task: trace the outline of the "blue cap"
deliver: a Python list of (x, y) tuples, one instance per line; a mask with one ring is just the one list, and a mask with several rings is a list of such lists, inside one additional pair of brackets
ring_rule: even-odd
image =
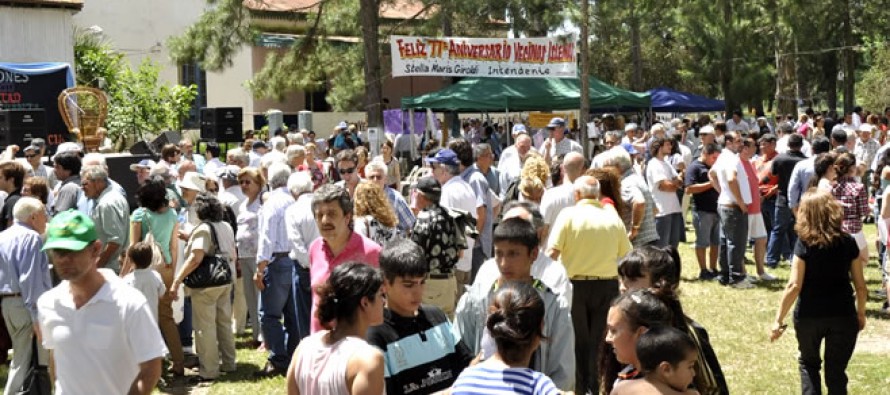
[(346, 130), (348, 129), (348, 125), (345, 121), (341, 121), (337, 126), (337, 129), (342, 130)]
[(454, 166), (459, 166), (459, 162), (457, 158), (456, 154), (453, 150), (447, 149), (439, 150), (434, 157), (428, 159), (428, 163), (436, 163), (449, 165)]
[(527, 133), (527, 129), (525, 125), (520, 123), (521, 124), (515, 124), (512, 129), (512, 135), (516, 135), (520, 133)]
[(564, 119), (557, 117), (553, 117), (550, 121), (547, 126), (548, 128), (552, 128), (566, 126), (566, 123)]
[(629, 153), (627, 154), (634, 155), (640, 153), (635, 149), (631, 143), (622, 143), (621, 146), (623, 148)]

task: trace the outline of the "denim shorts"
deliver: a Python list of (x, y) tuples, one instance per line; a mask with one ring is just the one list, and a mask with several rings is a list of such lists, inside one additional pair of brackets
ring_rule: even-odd
[(696, 248), (705, 248), (719, 245), (720, 225), (718, 214), (713, 212), (708, 212), (693, 210), (693, 224), (696, 236), (695, 245)]

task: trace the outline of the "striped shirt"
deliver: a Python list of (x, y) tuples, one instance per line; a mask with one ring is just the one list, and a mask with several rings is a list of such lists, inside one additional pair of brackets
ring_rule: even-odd
[(285, 252), (289, 252), (291, 248), (287, 237), (285, 215), (286, 209), (296, 201), (285, 186), (272, 191), (269, 195), (268, 201), (264, 203), (260, 210), (258, 218), (259, 232), (259, 242), (257, 252), (257, 262), (265, 261), (271, 262), (273, 253)]
[(416, 218), (404, 198), (395, 189), (385, 186), (384, 190), (391, 205), (398, 217), (398, 224), (397, 226), (403, 235), (406, 235), (413, 229)]
[(522, 395), (555, 395), (559, 393), (552, 381), (546, 375), (528, 368), (496, 368), (479, 365), (465, 369), (452, 386), (451, 395), (485, 394)]

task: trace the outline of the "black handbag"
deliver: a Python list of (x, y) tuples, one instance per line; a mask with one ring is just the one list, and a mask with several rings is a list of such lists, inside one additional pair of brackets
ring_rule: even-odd
[(213, 243), (216, 248), (216, 253), (212, 254), (205, 253), (204, 257), (198, 267), (185, 277), (183, 284), (188, 287), (197, 289), (213, 287), (225, 285), (232, 283), (233, 278), (231, 268), (227, 259), (219, 255), (219, 246), (215, 229), (212, 223), (204, 222), (209, 226)]
[(20, 389), (14, 393), (17, 395), (52, 395), (52, 383), (46, 366), (39, 366), (37, 346), (37, 340), (35, 336), (32, 342), (32, 354), (31, 363), (26, 373), (25, 379)]

